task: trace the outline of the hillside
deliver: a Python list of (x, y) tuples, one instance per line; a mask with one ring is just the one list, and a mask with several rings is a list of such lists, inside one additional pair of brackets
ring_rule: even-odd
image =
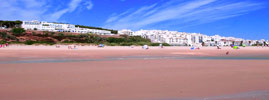
[[(35, 44), (47, 44), (51, 45), (56, 44), (66, 44), (75, 43), (92, 44), (94, 45), (99, 44), (103, 44), (113, 46), (122, 46), (139, 45), (143, 45), (145, 44), (155, 46), (160, 45), (157, 43), (151, 43), (149, 39), (145, 39), (141, 37), (137, 36), (121, 36), (117, 35), (109, 36), (104, 35), (88, 34), (69, 33), (59, 32), (55, 32), (39, 31), (29, 30), (25, 31), (24, 29), (20, 28), (14, 28), (10, 30), (0, 30), (0, 44), (7, 43), (5, 42), (12, 43), (17, 43), (30, 45)], [(166, 45), (168, 44), (163, 44)]]

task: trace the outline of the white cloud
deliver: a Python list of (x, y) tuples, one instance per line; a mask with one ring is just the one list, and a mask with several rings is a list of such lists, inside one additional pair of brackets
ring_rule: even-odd
[(75, 11), (82, 1), (83, 0), (71, 0), (71, 1), (68, 5), (68, 7), (61, 10), (55, 12), (51, 14), (48, 14), (46, 19), (49, 21), (57, 21), (60, 17), (69, 12), (70, 13), (74, 11)]
[(142, 7), (139, 9), (135, 11), (130, 12), (130, 11), (125, 12), (116, 16), (112, 16), (107, 19), (105, 27), (119, 29), (126, 29), (126, 28), (135, 30), (139, 29), (143, 27), (150, 27), (150, 26), (158, 24), (162, 22), (166, 22), (166, 25), (172, 24), (174, 25), (185, 24), (183, 23), (199, 24), (206, 23), (223, 19), (225, 19), (242, 15), (254, 10), (260, 9), (262, 5), (261, 3), (249, 2), (245, 1), (237, 2), (233, 2), (222, 0), (191, 0), (183, 2), (182, 0), (172, 0), (162, 4), (160, 4), (160, 3)]
[(92, 9), (94, 5), (93, 4), (91, 0), (89, 0), (89, 1), (85, 3), (87, 9), (90, 10)]
[(67, 9), (70, 11), (68, 12), (73, 12), (78, 6), (80, 4), (82, 0), (71, 0), (70, 4), (69, 2), (69, 7)]
[[(19, 3), (19, 0), (0, 0), (0, 19), (7, 20), (17, 20), (19, 19), (24, 20), (41, 19), (41, 15), (47, 11), (46, 4), (46, 3), (42, 1), (32, 0), (21, 0)], [(25, 5), (26, 6), (21, 6), (21, 5)]]
[[(113, 14), (109, 19), (107, 19), (106, 23), (109, 23), (114, 21), (119, 20), (122, 22), (124, 21), (128, 21), (130, 19), (134, 16), (141, 15), (141, 13), (142, 13), (155, 7), (157, 4), (154, 4), (150, 6), (146, 6), (142, 7), (139, 9), (133, 12), (130, 11), (133, 9), (130, 9), (118, 15), (117, 14)], [(122, 18), (123, 17), (125, 18)]]
[[(71, 0), (66, 4), (68, 5), (58, 5), (56, 6), (52, 4), (50, 4), (54, 2), (53, 0), (0, 0), (0, 19), (3, 20), (39, 20), (52, 21), (56, 21), (60, 19), (64, 14), (73, 12), (80, 6), (83, 1), (84, 0)], [(90, 5), (87, 5), (88, 10), (90, 6)], [(91, 7), (92, 7), (93, 4), (91, 4)], [(61, 9), (58, 8), (60, 7)]]
[(110, 18), (106, 20), (106, 23), (112, 22), (118, 19), (122, 16), (129, 13), (131, 11), (127, 11), (125, 12), (124, 12), (118, 15), (116, 14), (112, 14)]
[[(68, 11), (71, 11), (69, 9), (63, 9), (63, 10), (58, 11), (52, 14), (51, 14), (48, 16), (49, 18), (46, 18), (51, 21), (55, 21), (55, 20), (58, 20), (63, 14), (67, 13)], [(51, 19), (50, 19), (51, 18)]]

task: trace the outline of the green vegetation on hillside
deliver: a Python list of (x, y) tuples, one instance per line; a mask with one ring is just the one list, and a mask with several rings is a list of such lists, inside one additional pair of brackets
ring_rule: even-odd
[(145, 39), (141, 37), (137, 36), (123, 36), (125, 37), (117, 38), (112, 37), (106, 38), (106, 44), (109, 45), (113, 45), (111, 46), (116, 45), (126, 46), (137, 45), (145, 45), (143, 44), (151, 45), (151, 43), (149, 39)]
[(14, 34), (13, 35), (17, 36), (21, 35), (26, 31), (22, 28), (14, 28), (10, 31)]
[(5, 33), (7, 32), (0, 32), (0, 38), (2, 41), (3, 42), (7, 42), (8, 40), (12, 40), (17, 41), (19, 39), (15, 38), (17, 37), (12, 35)]
[(6, 21), (0, 20), (0, 27), (12, 28), (16, 27), (20, 27), (22, 23), (23, 22), (18, 20), (16, 21)]
[(27, 45), (40, 44), (52, 45), (57, 44), (55, 42), (51, 41), (36, 41), (28, 40), (24, 42), (23, 43)]

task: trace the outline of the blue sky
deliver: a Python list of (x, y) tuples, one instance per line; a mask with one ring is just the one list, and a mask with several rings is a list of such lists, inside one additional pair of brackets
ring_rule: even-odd
[(145, 29), (156, 29), (177, 31), (184, 32), (195, 32), (209, 35), (213, 35), (217, 34), (223, 36), (230, 36), (248, 39), (269, 39), (269, 0), (0, 0), (0, 20), (37, 20), (53, 22), (61, 22), (84, 25), (101, 27), (115, 29), (130, 29), (134, 30)]

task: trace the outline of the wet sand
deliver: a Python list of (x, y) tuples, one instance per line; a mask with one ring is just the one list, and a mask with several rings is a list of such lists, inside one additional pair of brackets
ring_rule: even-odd
[[(228, 48), (224, 48), (220, 51), (215, 48), (202, 48), (199, 50), (192, 51), (187, 47), (166, 47), (163, 49), (156, 47), (151, 47), (150, 50), (143, 50), (139, 47), (129, 48), (131, 47), (107, 47), (103, 48), (89, 47), (80, 47), (75, 50), (68, 50), (64, 47), (59, 49), (52, 47), (13, 46), (8, 48), (0, 49), (0, 99), (3, 100), (269, 100), (269, 59), (194, 59), (197, 57), (226, 57), (225, 52), (230, 51), (229, 57), (240, 57), (244, 58), (259, 57), (269, 57), (269, 48), (254, 47), (242, 48), (239, 50), (235, 50)], [(36, 60), (43, 60), (51, 59), (53, 60), (70, 59), (64, 62), (53, 62), (49, 60), (42, 62), (36, 62)], [(22, 59), (29, 62), (13, 63), (11, 62), (22, 61)], [(183, 57), (183, 59), (173, 59), (173, 57)], [(115, 60), (113, 58), (122, 58)], [(184, 59), (185, 56), (189, 59)], [(84, 61), (80, 60), (87, 59)]]

